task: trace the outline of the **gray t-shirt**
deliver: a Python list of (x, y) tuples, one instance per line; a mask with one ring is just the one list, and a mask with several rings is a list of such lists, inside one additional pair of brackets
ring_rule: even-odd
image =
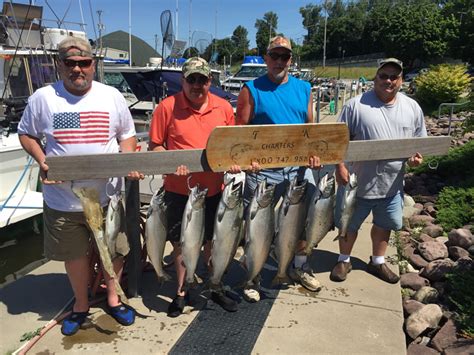
[[(372, 90), (354, 98), (348, 101), (342, 110), (338, 122), (345, 122), (348, 126), (351, 140), (395, 139), (427, 136), (423, 113), (417, 102), (401, 93), (397, 94), (395, 104), (384, 104)], [(373, 199), (390, 197), (395, 195), (403, 190), (403, 182), (405, 159), (385, 160), (356, 162), (352, 163), (352, 171), (357, 174), (358, 182), (358, 188), (357, 195), (362, 198)]]

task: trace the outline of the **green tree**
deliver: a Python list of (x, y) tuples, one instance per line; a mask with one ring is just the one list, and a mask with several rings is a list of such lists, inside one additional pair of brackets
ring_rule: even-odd
[(320, 53), (322, 53), (322, 49), (324, 25), (324, 17), (322, 14), (323, 7), (319, 5), (308, 4), (304, 7), (300, 7), (299, 11), (303, 19), (302, 23), (304, 28), (308, 31), (304, 37), (302, 47), (300, 53), (302, 60), (310, 60)]
[(416, 59), (427, 61), (442, 57), (448, 53), (449, 42), (457, 37), (457, 22), (453, 15), (446, 16), (442, 13), (442, 9), (436, 2), (429, 0), (410, 1), (406, 0), (393, 0), (389, 2), (381, 0), (375, 0), (369, 15), (370, 20), (366, 31), (369, 35), (373, 43), (373, 48), (377, 48), (388, 56), (396, 56), (405, 62), (406, 66), (410, 67)]
[(256, 42), (259, 54), (261, 55), (265, 54), (269, 43), (269, 39), (275, 36), (277, 32), (276, 31), (278, 27), (278, 17), (276, 13), (270, 11), (264, 14), (263, 19), (257, 19), (255, 23), (255, 28), (257, 29), (256, 38)]
[(451, 56), (462, 59), (464, 61), (470, 61), (472, 63), (474, 56), (474, 0), (449, 0), (444, 2), (443, 11), (444, 16), (453, 16), (458, 23), (458, 36), (450, 42)]
[(248, 52), (249, 48), (248, 32), (246, 28), (242, 26), (238, 25), (234, 30), (231, 38), (233, 43), (236, 48), (235, 52), (234, 57), (239, 60), (242, 60), (246, 53)]

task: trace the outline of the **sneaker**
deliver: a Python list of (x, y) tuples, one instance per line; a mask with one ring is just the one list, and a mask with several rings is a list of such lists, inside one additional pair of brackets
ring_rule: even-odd
[(254, 303), (260, 301), (260, 295), (259, 291), (253, 288), (244, 288), (243, 293), (243, 297), (247, 302)]
[(211, 294), (211, 298), (215, 303), (219, 305), (225, 310), (229, 312), (236, 312), (237, 310), (237, 302), (230, 298), (230, 297), (226, 296), (225, 292), (221, 291), (215, 292), (217, 291), (212, 291)]
[(346, 280), (347, 274), (352, 270), (352, 266), (350, 262), (346, 262), (340, 261), (336, 263), (330, 274), (330, 280), (338, 282), (342, 282), (342, 281)]
[(109, 314), (119, 323), (124, 326), (128, 326), (133, 324), (135, 320), (136, 311), (132, 307), (127, 305), (122, 304), (114, 307), (108, 307)]
[(377, 277), (386, 282), (393, 284), (397, 283), (400, 279), (400, 277), (390, 270), (390, 268), (384, 263), (377, 265), (373, 264), (370, 260), (367, 267), (367, 272)]
[(182, 314), (187, 301), (186, 300), (186, 296), (181, 296), (177, 295), (170, 304), (168, 308), (167, 314), (168, 316), (173, 318), (177, 317), (181, 314)]
[(299, 283), (303, 286), (310, 291), (315, 292), (320, 291), (322, 287), (320, 283), (313, 274), (305, 262), (302, 267), (298, 268), (290, 268), (288, 275), (294, 281)]
[(68, 336), (74, 335), (79, 330), (81, 326), (84, 322), (89, 314), (88, 310), (87, 312), (73, 312), (66, 318), (64, 320), (62, 324), (61, 331), (63, 335)]

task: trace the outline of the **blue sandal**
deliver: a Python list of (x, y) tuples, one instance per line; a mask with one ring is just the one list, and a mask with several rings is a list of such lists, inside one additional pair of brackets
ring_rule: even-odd
[(116, 321), (122, 325), (127, 326), (134, 324), (136, 312), (132, 307), (127, 305), (121, 304), (121, 305), (113, 307), (108, 306), (109, 313)]
[(65, 319), (64, 320), (62, 324), (61, 331), (63, 335), (68, 336), (74, 335), (79, 330), (81, 326), (84, 322), (89, 314), (88, 310), (87, 312), (73, 312)]

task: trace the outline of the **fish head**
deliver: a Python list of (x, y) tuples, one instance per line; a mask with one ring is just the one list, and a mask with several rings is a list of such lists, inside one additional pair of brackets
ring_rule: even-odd
[(266, 179), (259, 184), (256, 194), (256, 200), (260, 208), (265, 208), (273, 202), (273, 201), (276, 185), (267, 185)]
[(322, 180), (320, 182), (319, 187), (319, 191), (320, 191), (323, 198), (327, 198), (334, 194), (335, 192), (335, 177), (332, 173), (331, 175), (327, 174), (326, 174)]
[(243, 183), (241, 182), (237, 182), (239, 183), (232, 183), (226, 186), (224, 190), (223, 196), (223, 200), (226, 206), (231, 209), (235, 208), (235, 207), (241, 203), (242, 203), (243, 192), (242, 191)]
[(199, 185), (198, 183), (195, 187), (191, 188), (190, 196), (192, 208), (195, 209), (199, 209), (203, 208), (205, 204), (205, 200), (208, 190), (208, 188), (200, 189)]
[(305, 197), (307, 188), (307, 184), (308, 180), (307, 179), (301, 180), (303, 181), (298, 181), (296, 177), (295, 177), (290, 184), (290, 185), (287, 192), (288, 194), (288, 201), (292, 204), (296, 204), (298, 203)]

